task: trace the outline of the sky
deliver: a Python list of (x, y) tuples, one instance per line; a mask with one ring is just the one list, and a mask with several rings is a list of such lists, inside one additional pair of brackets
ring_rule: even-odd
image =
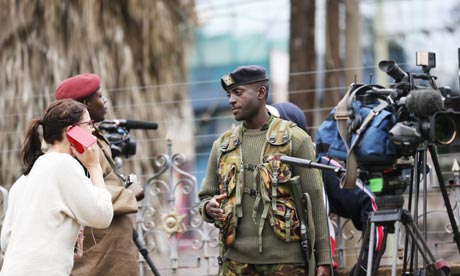
[(266, 33), (268, 37), (281, 38), (287, 39), (289, 31), (290, 0), (196, 0), (196, 8), (200, 22), (204, 27), (205, 31), (210, 35), (215, 35), (225, 33), (230, 33), (236, 36), (244, 36), (255, 33)]
[[(438, 77), (437, 82), (439, 86), (449, 85), (457, 91), (459, 84), (458, 76), (459, 62), (458, 49), (460, 45), (460, 24), (460, 11), (455, 9), (455, 5), (459, 4), (458, 0), (385, 0), (385, 5), (383, 5), (383, 14), (386, 19), (384, 23), (384, 29), (388, 38), (393, 39), (404, 46), (408, 64), (416, 65), (416, 51), (427, 51), (436, 53), (436, 67), (430, 72)], [(376, 1), (362, 1), (361, 9), (362, 13), (368, 16), (375, 15)], [(448, 28), (453, 28), (452, 33)]]
[[(378, 2), (382, 3), (381, 8), (384, 20), (383, 28), (386, 36), (389, 40), (393, 40), (404, 46), (408, 64), (415, 64), (416, 51), (428, 51), (436, 53), (437, 65), (431, 72), (438, 77), (439, 86), (448, 85), (458, 91), (459, 65), (458, 49), (460, 45), (460, 27), (459, 10), (454, 9), (459, 0), (361, 0), (360, 10), (364, 17), (375, 18)], [(200, 24), (207, 35), (230, 34), (237, 37), (242, 37), (253, 34), (265, 34), (266, 39), (289, 39), (290, 0), (196, 0), (196, 7)], [(317, 16), (317, 49), (318, 53), (324, 52), (325, 0), (316, 0)], [(457, 11), (457, 22), (454, 22), (453, 15)], [(449, 32), (448, 27), (454, 30)]]

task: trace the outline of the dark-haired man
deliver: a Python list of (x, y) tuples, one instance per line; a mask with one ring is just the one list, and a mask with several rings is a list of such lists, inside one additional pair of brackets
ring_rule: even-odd
[[(106, 229), (97, 229), (86, 227), (84, 234), (83, 256), (75, 259), (71, 276), (95, 276), (106, 275), (117, 276), (138, 275), (137, 254), (138, 252), (133, 241), (133, 222), (128, 215), (137, 212), (138, 207), (136, 197), (143, 198), (143, 192), (139, 185), (131, 186), (133, 190), (125, 188), (124, 184), (113, 169), (113, 162), (109, 143), (97, 128), (93, 134), (97, 137), (97, 142), (100, 148), (100, 160), (106, 186), (111, 193), (114, 212), (114, 216), (111, 225)], [(103, 121), (107, 112), (106, 101), (100, 87), (101, 81), (98, 75), (87, 73), (77, 75), (62, 81), (55, 91), (55, 99), (61, 99), (70, 98), (81, 102), (87, 105), (91, 119), (95, 122)]]
[[(200, 210), (204, 219), (209, 222), (214, 222), (220, 229), (222, 258), (221, 275), (273, 275), (311, 275), (328, 276), (330, 272), (330, 252), (320, 173), (316, 170), (292, 167), (279, 161), (279, 155), (289, 155), (300, 158), (313, 159), (314, 155), (311, 138), (302, 130), (290, 122), (276, 118), (267, 112), (266, 107), (269, 86), (265, 69), (259, 66), (252, 65), (239, 67), (221, 78), (221, 84), (226, 93), (235, 119), (243, 123), (226, 132), (214, 142), (209, 159), (207, 170), (199, 195), (201, 201)], [(294, 176), (300, 176), (301, 191), (309, 194), (311, 199), (314, 227), (309, 234), (316, 233), (312, 240), (314, 252), (307, 261), (300, 247), (299, 223), (292, 197), (287, 182)], [(305, 270), (307, 263), (309, 271)]]

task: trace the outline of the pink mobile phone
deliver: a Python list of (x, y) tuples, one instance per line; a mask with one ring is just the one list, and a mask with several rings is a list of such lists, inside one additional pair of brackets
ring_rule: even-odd
[(67, 138), (69, 141), (75, 148), (79, 153), (83, 153), (85, 149), (95, 143), (97, 139), (95, 137), (78, 126), (73, 126), (66, 134)]

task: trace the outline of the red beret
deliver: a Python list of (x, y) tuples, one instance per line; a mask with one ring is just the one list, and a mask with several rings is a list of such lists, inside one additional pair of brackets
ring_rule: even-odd
[(60, 83), (55, 91), (55, 98), (58, 100), (71, 98), (69, 99), (79, 100), (84, 98), (90, 95), (98, 90), (100, 86), (100, 79), (98, 75), (89, 73), (81, 74), (72, 77), (65, 80)]

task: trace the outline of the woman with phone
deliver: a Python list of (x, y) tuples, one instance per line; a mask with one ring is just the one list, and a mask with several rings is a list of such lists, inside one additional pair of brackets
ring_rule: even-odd
[[(22, 156), (25, 167), (23, 174), (10, 189), (9, 204), (1, 233), (1, 248), (5, 255), (0, 276), (41, 275), (69, 275), (73, 266), (74, 256), (82, 253), (81, 247), (76, 251), (75, 245), (81, 245), (83, 241), (81, 227), (107, 228), (112, 220), (113, 212), (110, 193), (106, 190), (99, 161), (99, 152), (96, 144), (87, 143), (91, 138), (92, 124), (86, 106), (75, 100), (57, 100), (48, 106), (42, 119), (34, 119), (29, 126), (22, 148)], [(73, 134), (77, 127), (79, 133), (73, 136), (72, 145), (66, 134), (72, 130)], [(83, 141), (83, 152), (79, 153), (74, 146), (80, 147), (79, 140)], [(42, 149), (42, 139), (49, 145), (45, 154)]]

